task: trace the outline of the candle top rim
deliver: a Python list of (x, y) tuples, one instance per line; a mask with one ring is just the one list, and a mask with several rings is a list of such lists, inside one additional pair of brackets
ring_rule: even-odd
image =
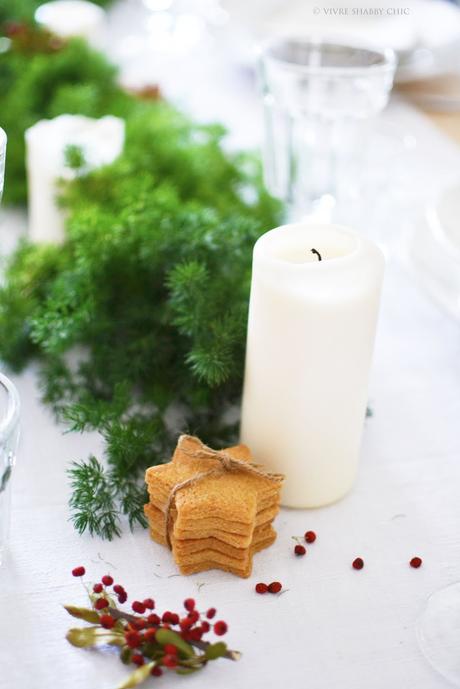
[[(355, 259), (365, 245), (372, 247), (378, 251), (378, 247), (351, 228), (338, 224), (310, 222), (300, 222), (291, 224), (286, 224), (270, 230), (263, 234), (257, 241), (254, 248), (254, 256), (260, 256), (280, 267), (289, 267), (293, 270), (325, 270), (326, 266), (339, 265), (344, 265)], [(342, 236), (351, 241), (350, 249), (341, 255), (328, 257), (325, 251), (322, 256), (322, 261), (316, 260), (294, 261), (276, 254), (276, 250), (289, 244), (283, 241), (291, 236), (299, 240), (305, 248), (305, 258), (312, 247), (321, 253), (321, 240), (317, 238), (322, 233), (330, 240)], [(311, 237), (314, 233), (317, 237)], [(325, 234), (329, 231), (329, 235)]]

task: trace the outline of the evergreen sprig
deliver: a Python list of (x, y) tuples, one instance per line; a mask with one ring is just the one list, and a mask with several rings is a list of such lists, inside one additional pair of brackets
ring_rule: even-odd
[[(230, 413), (239, 403), (243, 371), (252, 246), (261, 233), (278, 223), (280, 208), (263, 190), (257, 161), (252, 156), (227, 154), (221, 145), (225, 132), (220, 126), (197, 126), (163, 101), (141, 101), (122, 92), (116, 84), (113, 67), (79, 41), (69, 42), (56, 51), (35, 53), (28, 68), (35, 77), (23, 76), (26, 55), (22, 48), (0, 57), (0, 81), (9, 137), (9, 199), (22, 200), (25, 186), (21, 147), (15, 138), (36, 119), (61, 113), (74, 101), (75, 111), (97, 116), (110, 112), (126, 117), (126, 150), (114, 164), (77, 178), (62, 188), (62, 202), (68, 213), (66, 242), (59, 246), (22, 243), (9, 261), (0, 294), (0, 356), (17, 371), (35, 357), (39, 359), (43, 397), (72, 431), (98, 430), (105, 442), (104, 457), (75, 462), (70, 469), (72, 487), (71, 510), (76, 529), (109, 538), (119, 535), (125, 518), (131, 527), (145, 523), (142, 508), (145, 498), (143, 472), (147, 466), (168, 460), (179, 430), (198, 434), (209, 444), (226, 444), (235, 438), (235, 414)], [(80, 162), (72, 150), (70, 163)], [(80, 101), (72, 94), (74, 85)]]

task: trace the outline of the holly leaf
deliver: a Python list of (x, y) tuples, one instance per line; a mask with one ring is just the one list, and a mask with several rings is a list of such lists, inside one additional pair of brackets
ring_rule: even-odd
[(99, 623), (99, 614), (95, 611), (90, 609), (74, 606), (68, 605), (63, 606), (69, 614), (74, 617), (91, 623), (95, 624)]
[(196, 655), (192, 647), (185, 641), (175, 632), (171, 630), (165, 629), (159, 629), (156, 633), (155, 637), (156, 641), (162, 645), (171, 644), (175, 645), (186, 657), (192, 657)]
[(224, 656), (227, 651), (227, 645), (223, 642), (216, 642), (218, 643), (211, 644), (206, 648), (205, 653), (205, 658), (208, 660), (214, 660)]
[(151, 671), (156, 664), (155, 662), (150, 662), (138, 668), (123, 682), (118, 687), (118, 689), (129, 689), (137, 686), (147, 679), (150, 675)]

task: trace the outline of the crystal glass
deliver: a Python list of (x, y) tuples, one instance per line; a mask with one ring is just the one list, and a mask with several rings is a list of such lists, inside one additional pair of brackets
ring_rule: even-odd
[(10, 518), (11, 477), (16, 457), (16, 453), (19, 435), (19, 417), (20, 405), (19, 398), (16, 388), (8, 378), (0, 373), (0, 565), (8, 537)]
[(417, 636), (419, 644), (426, 658), (435, 669), (455, 687), (460, 687), (460, 581), (439, 590), (431, 595), (424, 611), (417, 622)]
[[(381, 51), (348, 45), (301, 39), (282, 38), (271, 42), (262, 47), (260, 58), (260, 79), (264, 110), (264, 171), (266, 184), (270, 192), (287, 204), (287, 213), (290, 220), (299, 219), (323, 206), (331, 208), (359, 197), (361, 181), (365, 178), (363, 158), (371, 119), (385, 107), (392, 87), (396, 61), (392, 50)], [(344, 220), (336, 215), (335, 220)]]

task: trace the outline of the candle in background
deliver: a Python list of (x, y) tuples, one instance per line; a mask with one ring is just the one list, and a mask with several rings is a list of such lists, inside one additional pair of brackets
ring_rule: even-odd
[(50, 241), (59, 242), (64, 239), (64, 229), (65, 217), (63, 212), (56, 203), (57, 183), (59, 179), (71, 179), (76, 173), (65, 165), (65, 152), (68, 145), (78, 146), (84, 155), (86, 171), (111, 163), (120, 155), (124, 144), (124, 120), (111, 116), (95, 119), (77, 115), (62, 115), (53, 119), (40, 121), (25, 131), (28, 186), (29, 235), (32, 241)]
[(353, 231), (340, 226), (299, 223), (270, 230), (258, 240), (254, 249), (242, 415), (241, 438), (252, 450), (255, 460), (286, 474), (282, 503), (291, 507), (316, 507), (336, 501), (351, 488), (356, 472), (367, 401), (367, 388), (384, 268), (383, 255), (374, 244)]
[(34, 14), (36, 22), (49, 31), (63, 38), (67, 38), (76, 36), (84, 38), (97, 47), (101, 47), (104, 37), (106, 19), (105, 12), (100, 6), (86, 0), (54, 0), (39, 6)]

